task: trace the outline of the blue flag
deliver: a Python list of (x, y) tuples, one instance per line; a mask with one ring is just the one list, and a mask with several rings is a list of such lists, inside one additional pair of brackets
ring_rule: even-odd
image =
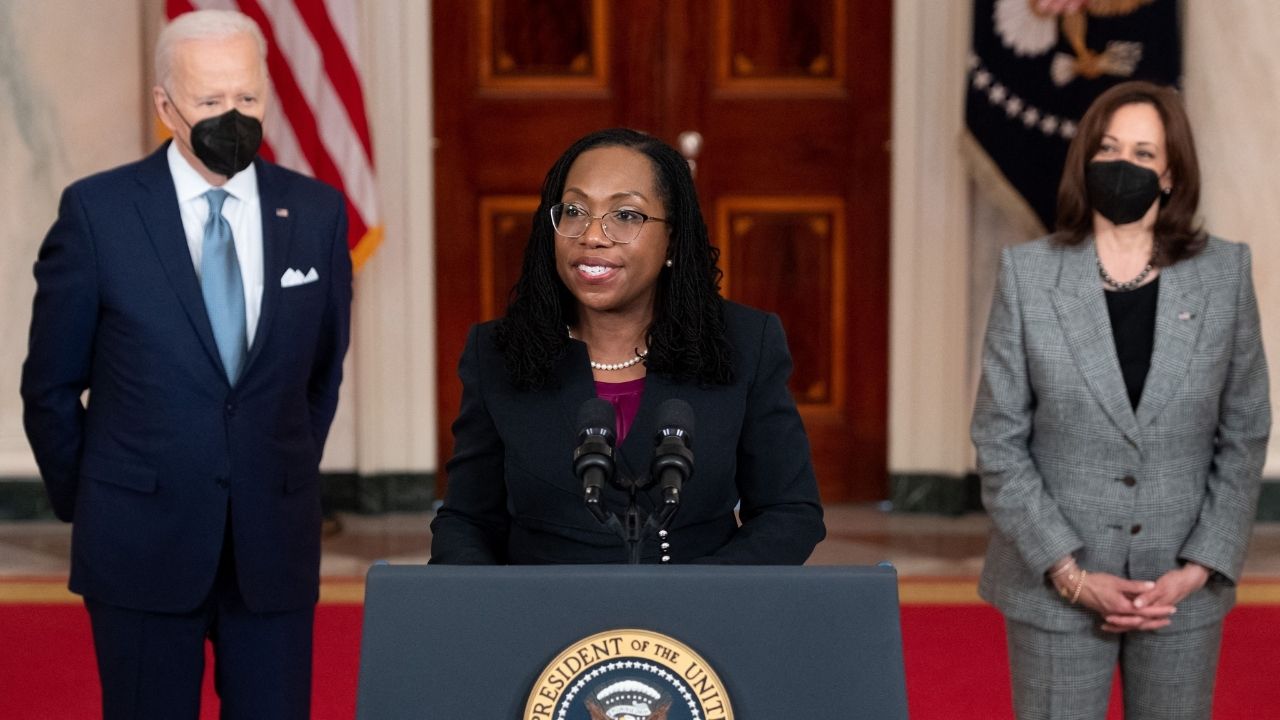
[(1176, 0), (1085, 0), (1075, 9), (1059, 14), (1040, 13), (1041, 0), (974, 0), (973, 45), (969, 60), (966, 123), (977, 150), (974, 164), (982, 186), (1006, 197), (1019, 198), (1045, 229), (1053, 229), (1056, 212), (1056, 194), (1068, 145), (1080, 119), (1094, 98), (1115, 83), (1138, 79), (1177, 86), (1181, 73), (1181, 49)]

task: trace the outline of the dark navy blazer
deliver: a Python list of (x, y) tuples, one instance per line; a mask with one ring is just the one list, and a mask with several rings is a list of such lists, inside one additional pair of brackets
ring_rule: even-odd
[[(658, 428), (657, 407), (668, 398), (680, 398), (690, 403), (695, 416), (694, 474), (684, 486), (682, 504), (670, 527), (668, 554), (673, 562), (711, 562), (745, 564), (802, 564), (825, 533), (808, 441), (787, 384), (792, 364), (778, 316), (725, 302), (726, 329), (733, 351), (735, 382), (724, 386), (702, 386), (649, 372), (637, 416), (617, 454), (618, 473), (634, 478), (647, 474)], [(579, 406), (596, 394), (585, 344), (574, 340), (558, 366), (553, 387), (525, 393), (512, 387), (493, 337), (494, 322), (473, 327), (458, 370), (464, 386), (461, 411), (453, 427), (456, 448), (448, 466), (448, 494), (433, 523), (432, 562), (473, 564), (616, 563), (627, 559), (619, 537), (592, 517), (582, 501), (582, 487), (571, 468)], [(625, 492), (609, 486), (604, 500), (616, 513), (626, 509)], [(642, 550), (649, 563), (661, 557), (658, 538), (650, 533)], [(647, 512), (661, 502), (658, 488), (640, 494), (639, 503)], [(739, 522), (733, 509), (740, 500)]]
[[(249, 609), (264, 613), (304, 607), (317, 600), (321, 518), (318, 462), (336, 407), (348, 335), (351, 277), (345, 205), (340, 194), (328, 186), (259, 159), (255, 161), (263, 217), (264, 285), (260, 318), (247, 363), (233, 389), (223, 371), (186, 240), (165, 146), (141, 161), (81, 180), (67, 188), (34, 268), (37, 284), (27, 358), (23, 370), (24, 424), (56, 515), (73, 523), (71, 590), (103, 603), (153, 612), (186, 612), (198, 607), (211, 589), (222, 551), (227, 512), (231, 512), (237, 575)], [(320, 280), (281, 288), (281, 276), (290, 268), (306, 273), (314, 267)]]

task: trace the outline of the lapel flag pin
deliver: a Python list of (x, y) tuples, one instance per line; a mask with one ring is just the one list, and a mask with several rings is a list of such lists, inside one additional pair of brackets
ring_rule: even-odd
[(1181, 311), (1178, 315), (1178, 319), (1182, 321), (1190, 320), (1194, 316), (1188, 311)]
[(277, 208), (275, 211), (276, 216), (282, 218), (287, 218), (289, 214), (288, 208)]

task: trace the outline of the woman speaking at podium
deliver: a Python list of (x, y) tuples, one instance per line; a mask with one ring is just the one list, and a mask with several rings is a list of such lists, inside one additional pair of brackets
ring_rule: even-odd
[(687, 401), (697, 425), (691, 441), (695, 469), (682, 488), (679, 508), (666, 531), (646, 533), (639, 550), (642, 562), (762, 564), (802, 564), (825, 533), (807, 437), (787, 385), (792, 362), (778, 317), (724, 300), (719, 294), (718, 250), (710, 244), (688, 165), (677, 151), (651, 136), (622, 128), (596, 132), (575, 142), (548, 171), (517, 282), (504, 317), (472, 328), (459, 367), (463, 390), (444, 502), (432, 524), (432, 562), (466, 564), (618, 563), (627, 559), (622, 538), (584, 506), (583, 483), (574, 473), (573, 454), (579, 443), (579, 409), (593, 397), (607, 399), (616, 411), (614, 477), (602, 487), (602, 506), (620, 514), (628, 505), (627, 483), (637, 484), (636, 505), (645, 514), (657, 513), (663, 498), (648, 474), (662, 424), (656, 409), (671, 398)]

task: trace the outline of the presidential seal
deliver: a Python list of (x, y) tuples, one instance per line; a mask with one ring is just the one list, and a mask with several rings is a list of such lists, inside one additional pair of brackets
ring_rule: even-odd
[(733, 720), (733, 712), (723, 684), (705, 660), (683, 644), (665, 635), (645, 630), (621, 629), (597, 634), (575, 642), (559, 654), (546, 668), (534, 684), (522, 716), (523, 720)]

